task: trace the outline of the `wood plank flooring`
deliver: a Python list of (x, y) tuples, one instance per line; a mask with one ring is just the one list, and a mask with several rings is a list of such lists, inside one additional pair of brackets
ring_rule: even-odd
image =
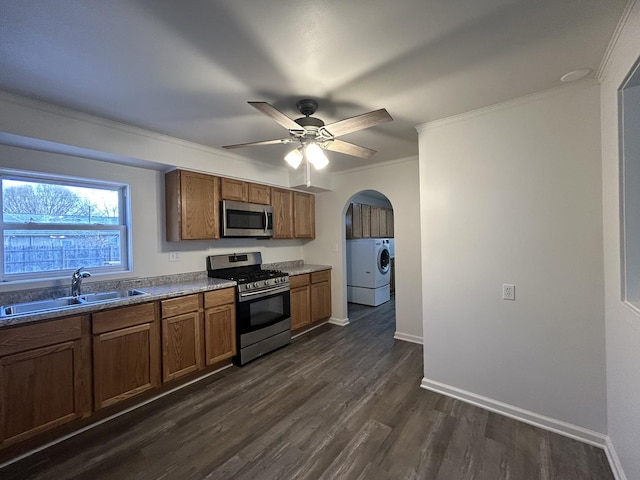
[(29, 479), (140, 479), (239, 479), (331, 479), (376, 480), (388, 479), (483, 480), (554, 480), (614, 480), (602, 450), (495, 414), (419, 388), (422, 372), (422, 346), (394, 340), (394, 300), (378, 308), (350, 306), (351, 326), (341, 327), (326, 325), (300, 337), (287, 347), (240, 368), (234, 367), (0, 470), (2, 480)]

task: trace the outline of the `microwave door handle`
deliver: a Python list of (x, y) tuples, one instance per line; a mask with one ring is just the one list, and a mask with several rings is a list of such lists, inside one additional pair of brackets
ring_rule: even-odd
[(266, 207), (264, 210), (264, 215), (265, 223), (264, 232), (266, 235), (269, 226), (268, 221), (268, 215)]

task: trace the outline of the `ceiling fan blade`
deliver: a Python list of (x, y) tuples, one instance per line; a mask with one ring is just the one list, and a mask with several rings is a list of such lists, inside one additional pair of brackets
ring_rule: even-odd
[(280, 144), (288, 144), (293, 142), (294, 139), (288, 138), (286, 139), (278, 139), (262, 141), (254, 142), (239, 144), (232, 145), (222, 146), (222, 148), (227, 149), (232, 149), (245, 147), (252, 146), (271, 145)]
[(292, 129), (297, 130), (301, 129), (300, 125), (283, 113), (278, 110), (267, 102), (255, 102), (249, 101), (248, 103), (255, 108), (261, 112), (274, 120), (279, 124), (285, 128), (290, 130)]
[(327, 125), (324, 127), (332, 136), (336, 137), (364, 129), (393, 120), (393, 119), (385, 108), (352, 117)]
[(328, 150), (346, 154), (349, 155), (364, 158), (370, 158), (377, 151), (364, 147), (351, 143), (340, 140), (335, 139), (328, 144), (325, 148)]

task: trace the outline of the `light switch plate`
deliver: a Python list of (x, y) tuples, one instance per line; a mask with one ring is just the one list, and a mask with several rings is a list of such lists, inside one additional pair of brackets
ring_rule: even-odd
[(180, 256), (179, 252), (169, 252), (169, 262), (176, 262), (180, 261)]

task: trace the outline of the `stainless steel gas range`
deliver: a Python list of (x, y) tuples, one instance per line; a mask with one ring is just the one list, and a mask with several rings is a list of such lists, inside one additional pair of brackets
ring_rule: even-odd
[(234, 358), (235, 365), (243, 365), (252, 360), (281, 347), (291, 343), (290, 295), (289, 278), (285, 272), (261, 269), (262, 260), (260, 251), (250, 253), (208, 256), (207, 261), (208, 276), (236, 281), (238, 285), (236, 291), (236, 328), (237, 354)]

